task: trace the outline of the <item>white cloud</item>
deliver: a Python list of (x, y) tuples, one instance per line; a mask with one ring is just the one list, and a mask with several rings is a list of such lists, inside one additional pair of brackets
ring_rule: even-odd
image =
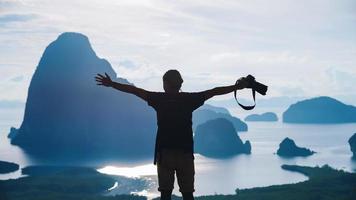
[[(330, 67), (351, 74), (356, 72), (356, 58), (355, 54), (356, 44), (356, 2), (352, 0), (335, 1), (331, 0), (278, 0), (268, 1), (254, 0), (248, 1), (224, 0), (220, 1), (206, 0), (184, 1), (149, 0), (140, 1), (128, 0), (123, 1), (113, 0), (36, 0), (16, 1), (0, 0), (0, 21), (8, 16), (18, 16), (16, 23), (0, 24), (0, 78), (23, 75), (24, 79), (19, 86), (11, 87), (4, 81), (0, 82), (0, 99), (7, 97), (25, 99), (30, 78), (46, 46), (62, 32), (69, 31), (81, 32), (87, 35), (98, 55), (109, 60), (120, 76), (124, 77), (139, 86), (154, 90), (161, 90), (161, 76), (168, 68), (178, 68), (185, 79), (184, 90), (199, 90), (225, 84), (231, 84), (241, 75), (254, 74), (258, 80), (271, 86), (271, 95), (276, 96), (285, 94), (289, 91), (301, 93), (306, 96), (313, 95), (339, 95), (340, 91), (344, 91), (342, 95), (348, 95), (348, 84), (355, 85), (356, 79), (351, 79), (346, 83), (340, 80), (337, 81), (325, 72)], [(330, 93), (329, 86), (338, 90), (334, 89)]]
[(342, 71), (336, 68), (328, 68), (325, 72), (329, 80), (330, 80), (328, 85), (330, 90), (334, 93), (338, 94), (339, 95), (348, 95), (346, 94), (351, 93), (353, 94), (355, 90), (356, 70), (350, 72), (344, 71)]
[(15, 82), (20, 82), (24, 80), (24, 76), (23, 75), (19, 75), (19, 76), (12, 77), (10, 80), (10, 81)]
[(227, 60), (229, 60), (235, 63), (255, 64), (267, 65), (272, 64), (303, 64), (307, 62), (308, 58), (306, 55), (300, 56), (292, 55), (288, 52), (270, 52), (266, 51), (264, 52), (227, 52), (221, 53), (214, 55), (211, 57), (211, 61), (216, 62), (224, 62)]

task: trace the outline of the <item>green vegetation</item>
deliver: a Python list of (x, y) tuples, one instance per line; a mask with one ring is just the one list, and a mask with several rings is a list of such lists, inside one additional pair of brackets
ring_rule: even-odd
[(61, 167), (39, 166), (24, 168), (24, 174), (29, 174), (30, 176), (17, 179), (4, 180), (0, 181), (0, 200), (18, 200), (22, 199), (31, 200), (107, 200), (145, 200), (146, 197), (135, 196), (131, 195), (103, 196), (108, 188), (114, 185), (115, 179), (111, 176), (102, 174), (91, 168), (81, 167)]
[[(196, 200), (347, 200), (356, 199), (356, 174), (333, 169), (329, 166), (317, 167), (308, 167), (292, 165), (283, 165), (282, 168), (286, 170), (297, 172), (301, 173), (309, 177), (309, 180), (302, 182), (293, 184), (277, 185), (274, 186), (237, 190), (235, 195), (214, 195), (197, 197)], [(182, 198), (175, 197), (171, 200), (179, 200)]]
[(280, 199), (287, 200), (301, 200), (299, 199), (308, 200), (345, 200), (356, 199), (356, 174), (333, 169), (329, 166), (317, 167), (306, 167), (291, 165), (283, 165), (282, 168), (286, 170), (297, 172), (301, 173), (309, 177), (309, 181), (299, 182), (301, 183), (283, 185), (241, 190), (236, 190), (237, 196), (240, 199), (246, 200), (263, 199), (267, 200), (270, 199), (276, 200)]

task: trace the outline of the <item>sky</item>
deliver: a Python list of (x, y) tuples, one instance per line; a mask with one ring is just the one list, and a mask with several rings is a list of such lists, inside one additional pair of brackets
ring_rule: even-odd
[[(124, 77), (137, 86), (150, 90), (162, 91), (162, 76), (165, 71), (172, 68), (179, 70), (184, 78), (182, 91), (197, 91), (225, 85), (234, 84), (237, 78), (251, 74), (259, 81), (269, 85), (268, 97), (299, 96), (305, 97), (324, 96), (331, 96), (356, 106), (356, 0), (231, 0), (195, 0), (183, 1), (161, 0), (123, 0), (0, 0), (0, 101), (26, 101), (28, 87), (32, 76), (46, 46), (64, 32), (79, 32), (87, 35), (98, 56), (107, 59), (120, 77)], [(226, 94), (224, 98), (233, 97)]]

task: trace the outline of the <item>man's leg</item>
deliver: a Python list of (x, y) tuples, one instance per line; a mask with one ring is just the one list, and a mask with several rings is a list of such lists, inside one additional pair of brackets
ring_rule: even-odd
[(194, 177), (195, 173), (194, 162), (194, 158), (192, 153), (186, 153), (182, 152), (181, 156), (177, 156), (178, 166), (176, 170), (176, 173), (178, 182), (180, 189), (181, 194), (182, 192), (183, 200), (194, 200), (193, 193), (195, 191), (194, 186)]
[(159, 199), (164, 200), (171, 200), (172, 190), (161, 190), (161, 198)]
[(172, 159), (168, 152), (162, 151), (158, 160), (157, 164), (158, 182), (159, 187), (158, 189), (161, 193), (161, 200), (171, 200), (171, 196), (174, 184), (174, 169), (171, 162)]
[(183, 200), (194, 200), (193, 193), (194, 192), (184, 192), (183, 194), (182, 192)]

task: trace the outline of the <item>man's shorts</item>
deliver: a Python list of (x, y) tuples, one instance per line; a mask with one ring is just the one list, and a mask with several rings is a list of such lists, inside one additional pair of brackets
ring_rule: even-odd
[(164, 149), (158, 153), (157, 162), (158, 182), (159, 186), (158, 190), (160, 191), (169, 190), (173, 190), (174, 184), (174, 174), (176, 173), (178, 183), (181, 193), (194, 192), (194, 177), (195, 173), (194, 164), (194, 155), (189, 152), (184, 152), (183, 150), (173, 149)]

